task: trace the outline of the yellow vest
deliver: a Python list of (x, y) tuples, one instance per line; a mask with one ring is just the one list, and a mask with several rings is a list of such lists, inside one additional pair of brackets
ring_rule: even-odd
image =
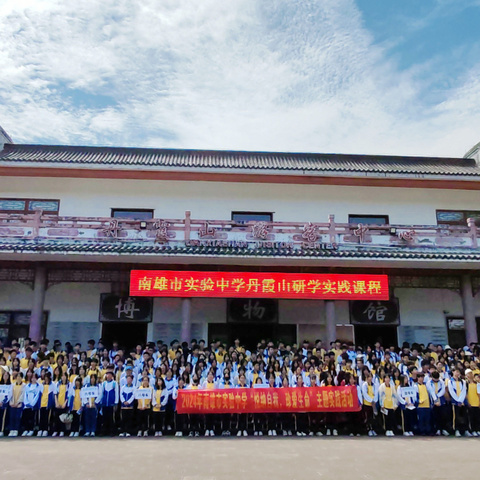
[(386, 386), (385, 391), (384, 408), (389, 409), (393, 409), (392, 389), (391, 387), (387, 387)]
[(479, 407), (480, 405), (480, 400), (479, 396), (477, 392), (477, 384), (473, 382), (468, 384), (467, 397), (468, 402), (471, 407)]
[(419, 408), (430, 408), (430, 401), (429, 396), (426, 385), (422, 383), (422, 385), (418, 384), (419, 396)]

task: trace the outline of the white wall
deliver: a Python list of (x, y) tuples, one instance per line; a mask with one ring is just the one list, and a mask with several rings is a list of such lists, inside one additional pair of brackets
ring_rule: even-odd
[(110, 208), (155, 208), (155, 216), (161, 218), (183, 218), (185, 210), (191, 210), (193, 218), (230, 219), (233, 210), (274, 212), (274, 219), (281, 221), (311, 221), (326, 222), (329, 214), (335, 214), (337, 222), (346, 222), (349, 214), (389, 214), (391, 224), (436, 224), (435, 209), (477, 209), (480, 202), (480, 192), (473, 191), (334, 186), (322, 185), (294, 185), (199, 182), (130, 180), (20, 178), (2, 177), (0, 181), (0, 194), (4, 197), (60, 198), (60, 215), (73, 216), (110, 216)]
[(33, 303), (33, 290), (28, 285), (18, 282), (0, 282), (0, 310), (31, 310)]

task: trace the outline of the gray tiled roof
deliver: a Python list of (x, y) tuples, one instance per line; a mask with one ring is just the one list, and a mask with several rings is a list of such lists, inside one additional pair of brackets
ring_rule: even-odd
[(462, 158), (448, 158), (360, 155), (334, 154), (258, 152), (224, 151), (98, 147), (27, 145), (6, 144), (4, 150), (0, 152), (0, 164), (23, 164), (58, 167), (117, 167), (121, 168), (132, 167), (152, 168), (221, 169), (256, 170), (276, 170), (284, 172), (300, 172), (305, 171), (315, 173), (360, 173), (418, 175), (480, 176), (480, 169), (476, 164), (474, 159)]
[(467, 248), (417, 248), (401, 247), (377, 248), (373, 247), (365, 248), (342, 247), (337, 250), (267, 248), (235, 248), (231, 247), (189, 246), (182, 247), (157, 244), (128, 243), (112, 241), (96, 242), (87, 242), (52, 240), (0, 240), (0, 253), (43, 254), (121, 255), (150, 255), (167, 256), (218, 257), (231, 256), (241, 258), (249, 257), (278, 258), (329, 258), (364, 259), (427, 260), (435, 260), (465, 262), (480, 261), (480, 251)]

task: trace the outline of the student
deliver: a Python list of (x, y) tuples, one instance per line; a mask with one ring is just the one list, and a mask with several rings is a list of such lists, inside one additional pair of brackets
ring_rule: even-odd
[(425, 436), (431, 434), (431, 408), (432, 402), (430, 397), (430, 393), (426, 386), (424, 382), (425, 377), (424, 373), (419, 373), (417, 376), (418, 404), (417, 414), (418, 416), (418, 429), (420, 434)]
[(400, 384), (397, 390), (398, 400), (401, 410), (401, 418), (403, 434), (405, 436), (414, 436), (413, 430), (414, 430), (417, 420), (418, 390), (417, 388), (410, 385), (409, 377), (406, 375), (400, 375)]
[(427, 388), (428, 388), (433, 402), (432, 413), (432, 423), (437, 436), (442, 435), (449, 436), (449, 432), (447, 430), (447, 425), (448, 407), (445, 396), (446, 390), (444, 379), (442, 380), (438, 371), (433, 371), (430, 378), (427, 382)]
[[(96, 432), (98, 408), (102, 401), (102, 391), (101, 386), (98, 385), (98, 378), (96, 374), (92, 374), (90, 377), (90, 381), (89, 385), (84, 385), (81, 392), (82, 402), (82, 408), (84, 417), (85, 437), (94, 437)], [(87, 389), (88, 389), (89, 394), (86, 395)]]
[[(363, 414), (361, 410), (357, 412), (346, 413), (348, 421), (347, 422), (350, 432), (349, 433), (350, 436), (360, 436), (362, 427), (363, 419)], [(357, 392), (357, 398), (358, 406), (362, 409), (363, 401), (361, 388), (358, 384), (358, 380), (356, 376), (352, 374), (347, 374), (347, 383), (350, 387), (354, 387)], [(313, 432), (310, 432), (310, 435), (313, 435)]]
[[(189, 437), (196, 437), (200, 436), (201, 426), (201, 420), (202, 416), (198, 414), (190, 414), (189, 417), (189, 422), (190, 428)], [(187, 389), (194, 390), (199, 390), (199, 380), (196, 374), (193, 374), (191, 384), (186, 387)]]
[(391, 382), (391, 376), (387, 373), (384, 377), (384, 383), (381, 384), (378, 391), (379, 402), (384, 421), (385, 435), (389, 437), (395, 436), (394, 432), (395, 428), (395, 411), (398, 406), (398, 402), (395, 388)]
[(105, 375), (105, 380), (102, 385), (102, 407), (103, 427), (105, 435), (113, 436), (115, 427), (114, 410), (119, 401), (119, 389), (118, 384), (114, 379), (114, 374), (112, 370), (108, 370)]
[(474, 376), (472, 369), (467, 369), (465, 372), (467, 384), (467, 391), (466, 398), (467, 408), (469, 420), (469, 431), (474, 437), (478, 437), (480, 434), (480, 404), (479, 385), (475, 377), (478, 378), (478, 375)]
[(50, 372), (46, 372), (44, 380), (43, 385), (44, 386), (40, 385), (41, 389), (40, 388), (41, 395), (40, 399), (39, 418), (39, 430), (37, 434), (38, 437), (47, 437), (53, 410), (55, 406), (55, 392), (56, 388), (52, 381), (52, 377)]
[(373, 376), (368, 372), (366, 379), (361, 388), (363, 401), (362, 410), (364, 414), (366, 429), (367, 427), (368, 436), (378, 436), (374, 428), (374, 420), (375, 406), (378, 400), (378, 389), (377, 385), (373, 383)]
[[(170, 397), (170, 394), (163, 378), (159, 377), (155, 383), (152, 400), (153, 414), (153, 420), (155, 427), (155, 436), (158, 437), (162, 436), (165, 425), (166, 407)], [(176, 392), (172, 392), (172, 396)]]
[(37, 412), (38, 412), (41, 393), (41, 387), (37, 381), (37, 375), (34, 373), (31, 377), (29, 382), (24, 389), (24, 408), (22, 414), (22, 420), (24, 428), (23, 436), (33, 436), (35, 427), (35, 421)]
[[(237, 414), (237, 437), (243, 436), (248, 437), (247, 426), (247, 414)], [(246, 376), (244, 373), (240, 373), (238, 379), (238, 388), (248, 388)]]
[(171, 431), (173, 427), (174, 423), (174, 403), (173, 394), (178, 385), (177, 379), (173, 375), (173, 369), (169, 368), (164, 379), (165, 387), (168, 393), (168, 397), (166, 406), (165, 411), (165, 425), (167, 431)]
[(9, 426), (10, 428), (9, 437), (15, 437), (19, 435), (23, 410), (24, 394), (24, 389), (25, 385), (23, 381), (23, 375), (20, 371), (16, 373), (15, 382), (12, 391), (12, 396), (10, 402), (10, 406), (9, 411), (10, 421)]
[(0, 379), (0, 385), (3, 391), (4, 392), (0, 392), (0, 437), (3, 437), (5, 434), (5, 430), (7, 415), (8, 407), (12, 397), (13, 391), (13, 386), (11, 383), (10, 373), (1, 369), (0, 368), (0, 372), (4, 372)]
[(153, 391), (152, 387), (150, 387), (149, 380), (147, 376), (145, 376), (142, 381), (142, 383), (138, 389), (138, 391), (149, 390), (149, 398), (138, 398), (137, 403), (137, 424), (138, 432), (137, 436), (140, 437), (143, 435), (144, 437), (148, 437), (150, 410), (152, 401)]
[(453, 376), (448, 382), (448, 391), (451, 399), (452, 411), (452, 429), (455, 433), (456, 438), (467, 432), (466, 425), (467, 422), (466, 417), (466, 409), (465, 405), (466, 393), (467, 390), (465, 381), (460, 378), (461, 373), (459, 369), (455, 368), (452, 372)]
[[(215, 436), (215, 431), (214, 431), (216, 420), (217, 420), (216, 415), (212, 414), (207, 414), (203, 417), (205, 417), (205, 436)], [(213, 370), (211, 368), (207, 375), (206, 379), (203, 383), (203, 389), (208, 390), (214, 390), (216, 387), (215, 379)]]
[[(277, 436), (278, 413), (266, 413), (267, 421), (268, 436)], [(273, 372), (268, 379), (268, 388), (277, 388), (277, 378), (280, 379), (280, 377), (277, 377)]]
[[(307, 436), (308, 426), (308, 413), (295, 413), (296, 427), (296, 432), (297, 436)], [(296, 388), (301, 389), (305, 389), (303, 378), (302, 374), (297, 375), (296, 382)], [(298, 396), (303, 396), (303, 392), (299, 392)]]
[(54, 431), (52, 435), (54, 437), (58, 435), (62, 438), (65, 434), (65, 425), (60, 419), (60, 415), (67, 413), (68, 407), (68, 391), (69, 387), (68, 380), (68, 375), (65, 370), (61, 375), (60, 380), (56, 385), (55, 390), (55, 400), (54, 423)]
[(133, 374), (127, 374), (125, 378), (126, 383), (121, 387), (120, 392), (120, 403), (121, 407), (120, 418), (121, 431), (120, 436), (125, 437), (130, 437), (132, 433), (133, 425), (133, 417), (134, 411), (133, 409), (135, 397), (135, 391), (136, 389), (133, 383), (134, 379)]
[(175, 414), (175, 437), (182, 437), (186, 434), (186, 430), (188, 426), (188, 416), (185, 414), (179, 414), (176, 409), (177, 405), (178, 394), (179, 390), (185, 389), (185, 382), (183, 377), (178, 378), (178, 386), (174, 391), (173, 395)]
[(68, 398), (68, 405), (69, 409), (73, 416), (73, 419), (71, 425), (71, 430), (70, 437), (78, 437), (81, 423), (82, 405), (81, 393), (82, 385), (82, 380), (80, 376), (77, 376), (74, 381), (73, 386), (69, 391)]

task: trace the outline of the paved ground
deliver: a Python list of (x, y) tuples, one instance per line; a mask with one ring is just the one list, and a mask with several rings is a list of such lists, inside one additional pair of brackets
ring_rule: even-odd
[(480, 439), (430, 438), (397, 439), (378, 438), (263, 438), (193, 439), (157, 438), (71, 439), (1, 439), (0, 444), (0, 480), (91, 480), (146, 480), (150, 479), (167, 480), (272, 480), (321, 479), (378, 480), (384, 478), (399, 480), (476, 479), (480, 470)]

